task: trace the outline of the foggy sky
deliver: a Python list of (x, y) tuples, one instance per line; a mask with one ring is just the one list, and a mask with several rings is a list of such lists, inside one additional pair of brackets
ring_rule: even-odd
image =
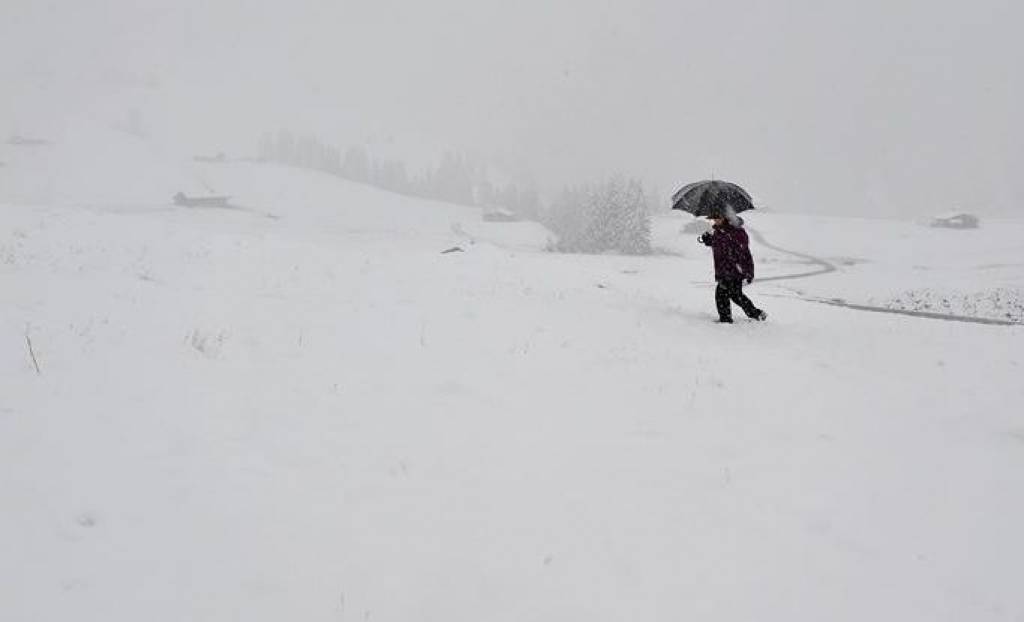
[(223, 144), (231, 152), (252, 146), (259, 131), (281, 127), (318, 132), (340, 145), (375, 133), (513, 156), (525, 161), (548, 188), (618, 171), (647, 179), (667, 195), (680, 183), (713, 175), (745, 184), (760, 202), (776, 209), (872, 215), (929, 213), (958, 207), (1020, 215), (1024, 142), (1021, 23), (1024, 11), (1015, 1), (877, 0), (838, 3), (804, 0), (765, 2), (614, 0), (279, 1), (258, 3), (239, 0), (0, 0), (0, 131), (13, 132), (33, 118), (81, 107), (119, 85), (145, 79), (157, 84), (145, 113), (174, 121), (177, 136)]

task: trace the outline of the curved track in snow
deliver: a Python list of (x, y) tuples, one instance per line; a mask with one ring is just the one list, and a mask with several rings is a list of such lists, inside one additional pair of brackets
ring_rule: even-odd
[[(944, 314), (925, 311), (906, 310), (852, 303), (840, 298), (818, 298), (799, 296), (769, 295), (767, 296), (793, 299), (865, 312), (895, 314), (918, 318), (988, 325), (1009, 326), (1021, 326), (1021, 322), (991, 318)], [(814, 270), (797, 274), (783, 275), (757, 279), (759, 283), (814, 277), (837, 271), (835, 265), (821, 258), (779, 247), (767, 241), (761, 233), (748, 227), (747, 230), (752, 238), (759, 244), (774, 251), (793, 256), (819, 267)]]
[(818, 276), (837, 271), (835, 265), (823, 259), (810, 255), (793, 251), (779, 247), (767, 241), (762, 234), (753, 228), (747, 227), (746, 229), (750, 235), (758, 244), (781, 253), (790, 255), (801, 259), (811, 264), (818, 265), (817, 269), (807, 272), (789, 275), (784, 275), (757, 279), (760, 282), (765, 282), (797, 279)]

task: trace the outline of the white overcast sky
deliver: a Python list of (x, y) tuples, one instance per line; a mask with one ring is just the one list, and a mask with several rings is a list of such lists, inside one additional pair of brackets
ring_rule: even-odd
[(675, 184), (713, 174), (745, 184), (765, 204), (782, 209), (875, 215), (887, 212), (912, 215), (960, 207), (1020, 214), (1024, 161), (1022, 3), (1005, 0), (908, 0), (731, 2), (720, 0), (437, 0), (431, 1), (219, 0), (0, 0), (0, 74), (8, 132), (16, 130), (26, 111), (72, 109), (113, 88), (120, 76), (147, 76), (160, 80), (158, 107), (171, 110), (184, 135), (202, 134), (227, 141), (284, 125), (354, 140), (352, 127), (521, 157), (551, 187), (617, 171), (648, 179), (669, 195)]

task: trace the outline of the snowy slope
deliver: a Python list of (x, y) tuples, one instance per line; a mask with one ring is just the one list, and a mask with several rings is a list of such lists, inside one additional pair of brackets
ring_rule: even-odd
[[(783, 292), (784, 281), (753, 287), (751, 293), (772, 315), (768, 324), (713, 325), (708, 256), (661, 223), (658, 236), (684, 254), (640, 258), (569, 256), (541, 253), (547, 234), (533, 225), (484, 225), (476, 210), (397, 197), (323, 176), (274, 167), (214, 165), (197, 170), (213, 187), (234, 197), (235, 209), (184, 209), (161, 205), (169, 185), (126, 206), (102, 184), (82, 193), (78, 203), (5, 200), (0, 207), (0, 589), (0, 619), (9, 620), (626, 620), (1015, 620), (1024, 616), (1020, 578), (1024, 572), (1024, 389), (1020, 382), (1024, 330), (861, 313), (766, 295)], [(790, 226), (765, 213), (753, 224), (784, 243), (822, 253)], [(856, 273), (842, 271), (802, 282), (807, 288), (852, 282), (851, 291), (865, 288)], [(174, 167), (135, 163), (124, 173), (167, 176)], [(991, 245), (980, 241), (964, 251), (971, 263), (986, 262)], [(765, 276), (793, 269), (780, 257), (760, 266)], [(955, 265), (935, 263), (935, 272), (958, 272)]]
[(150, 207), (169, 203), (172, 195), (179, 190), (193, 195), (213, 190), (191, 162), (182, 161), (150, 142), (123, 131), (114, 130), (101, 124), (76, 118), (69, 118), (49, 126), (47, 132), (31, 138), (46, 141), (43, 145), (21, 145), (0, 143), (0, 159), (5, 165), (0, 171), (0, 202), (21, 204), (48, 205)]

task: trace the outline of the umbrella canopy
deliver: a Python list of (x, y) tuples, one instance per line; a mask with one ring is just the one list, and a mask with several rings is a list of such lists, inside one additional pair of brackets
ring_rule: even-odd
[(739, 213), (747, 210), (754, 209), (750, 195), (741, 187), (733, 183), (716, 180), (705, 180), (686, 185), (674, 194), (672, 208), (688, 212), (697, 217), (725, 217), (728, 205), (734, 213)]

